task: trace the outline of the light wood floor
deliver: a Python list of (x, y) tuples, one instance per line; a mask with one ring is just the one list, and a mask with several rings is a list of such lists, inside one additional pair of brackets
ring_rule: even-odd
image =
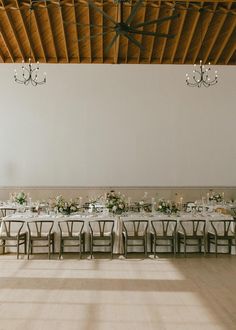
[(44, 255), (29, 261), (25, 259), (16, 260), (14, 255), (0, 256), (0, 330), (91, 330), (141, 330), (174, 329), (187, 330), (198, 329), (205, 330), (212, 329), (216, 330), (236, 329), (236, 256), (202, 257), (197, 255), (184, 258), (179, 257), (175, 258), (163, 256), (155, 260), (150, 258), (144, 260), (136, 256), (126, 260), (117, 259), (111, 260), (100, 257), (94, 260), (77, 260), (74, 255), (68, 257), (60, 261), (55, 259), (48, 261)]

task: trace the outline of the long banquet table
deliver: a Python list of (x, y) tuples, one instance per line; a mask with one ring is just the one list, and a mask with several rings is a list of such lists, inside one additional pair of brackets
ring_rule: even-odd
[[(169, 215), (158, 213), (131, 213), (120, 216), (113, 216), (102, 214), (97, 215), (95, 214), (83, 214), (85, 213), (70, 215), (72, 216), (54, 215), (43, 214), (41, 215), (36, 215), (30, 212), (26, 212), (22, 213), (14, 213), (2, 219), (17, 221), (18, 220), (24, 220), (25, 222), (35, 220), (54, 220), (54, 225), (53, 230), (55, 233), (55, 251), (58, 252), (59, 250), (59, 232), (58, 221), (69, 220), (84, 220), (85, 222), (84, 230), (86, 235), (86, 251), (89, 251), (89, 221), (104, 220), (114, 220), (114, 231), (115, 233), (114, 246), (113, 250), (115, 254), (122, 254), (124, 250), (123, 248), (122, 235), (122, 220), (148, 220), (149, 224), (148, 231), (148, 250), (150, 250), (150, 240), (149, 240), (151, 225), (151, 220), (177, 220), (178, 223), (181, 220), (206, 220), (206, 230), (208, 229), (210, 220), (231, 220), (234, 218), (230, 215), (226, 215), (214, 212), (210, 213), (183, 213)], [(163, 247), (161, 252), (168, 252), (168, 248)], [(23, 230), (27, 231), (27, 227), (25, 223)], [(233, 248), (231, 253), (235, 254), (235, 250)], [(13, 251), (9, 247), (7, 251)], [(220, 251), (224, 252), (224, 247)], [(0, 227), (0, 233), (2, 228)]]

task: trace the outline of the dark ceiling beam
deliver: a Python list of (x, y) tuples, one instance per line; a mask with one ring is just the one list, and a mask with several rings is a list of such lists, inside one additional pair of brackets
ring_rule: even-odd
[(231, 58), (236, 50), (236, 43), (234, 43), (232, 47), (229, 51), (225, 60), (225, 61), (226, 66), (230, 61)]
[[(165, 51), (167, 40), (167, 38), (164, 38), (162, 46), (160, 53), (160, 63), (162, 63)], [(164, 33), (168, 34), (170, 30), (171, 20), (169, 20), (168, 22), (167, 20), (165, 31)], [(174, 6), (170, 11), (169, 16), (173, 15), (175, 10)]]

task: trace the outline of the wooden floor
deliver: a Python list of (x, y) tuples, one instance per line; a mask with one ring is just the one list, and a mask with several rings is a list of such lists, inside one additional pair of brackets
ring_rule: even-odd
[(29, 261), (25, 259), (16, 260), (14, 255), (0, 256), (0, 330), (91, 330), (144, 330), (171, 329), (190, 330), (195, 329), (208, 330), (236, 329), (236, 256), (203, 257), (196, 255), (185, 258), (179, 257), (175, 258), (163, 256), (155, 260), (151, 258), (144, 260), (135, 256), (127, 260), (117, 259), (111, 260), (100, 257), (94, 260), (78, 260), (72, 255), (60, 261), (55, 259), (48, 261), (45, 256), (40, 256)]

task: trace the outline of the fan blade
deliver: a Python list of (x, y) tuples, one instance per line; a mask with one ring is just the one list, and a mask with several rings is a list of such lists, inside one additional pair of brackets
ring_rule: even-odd
[(154, 36), (166, 38), (174, 38), (175, 36), (175, 34), (170, 34), (158, 33), (146, 31), (134, 30), (130, 30), (129, 32), (134, 34), (138, 34), (150, 36)]
[(79, 42), (87, 39), (94, 39), (98, 37), (98, 36), (102, 36), (107, 34), (113, 31), (107, 31), (105, 32), (96, 34), (88, 36), (83, 37), (78, 39)]
[(135, 14), (136, 16), (137, 10), (138, 10), (140, 6), (143, 1), (144, 0), (138, 0), (135, 4), (130, 14), (125, 23), (128, 24), (130, 24), (134, 18)]
[(136, 28), (141, 27), (152, 24), (156, 24), (158, 25), (163, 23), (164, 22), (168, 20), (176, 19), (176, 18), (180, 17), (180, 14), (175, 14), (175, 15), (164, 17), (160, 19), (155, 20), (151, 20), (141, 23), (137, 24), (131, 27)]
[(111, 42), (105, 49), (105, 53), (109, 53), (107, 52), (112, 48), (118, 37), (118, 34), (116, 34), (113, 38)]
[(98, 28), (108, 29), (112, 29), (115, 27), (111, 26), (98, 25), (94, 24), (87, 24), (79, 23), (72, 21), (71, 22), (67, 21), (63, 21), (64, 24), (69, 24), (67, 25), (72, 24), (77, 25), (81, 27), (85, 27)]
[(88, 0), (88, 5), (94, 8), (97, 12), (101, 13), (104, 17), (111, 21), (115, 24), (117, 24), (117, 22), (109, 15), (103, 11), (103, 10), (96, 6), (92, 0)]
[(131, 42), (136, 45), (136, 46), (142, 50), (146, 50), (145, 49), (140, 42), (136, 40), (133, 36), (126, 32), (124, 32), (124, 34), (130, 41)]

